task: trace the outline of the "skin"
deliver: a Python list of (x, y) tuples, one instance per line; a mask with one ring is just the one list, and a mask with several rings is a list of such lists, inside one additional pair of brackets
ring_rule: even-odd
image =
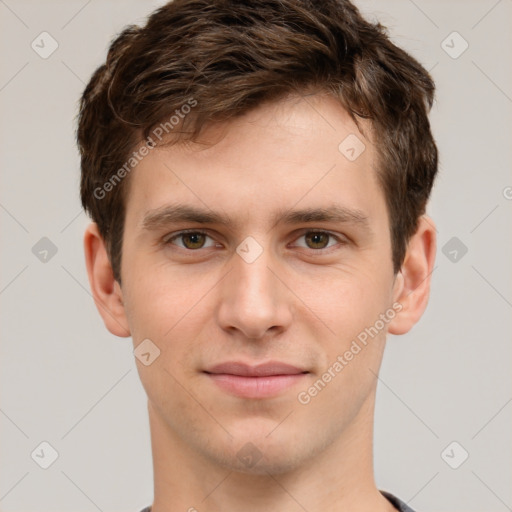
[[(151, 151), (132, 172), (127, 205), (122, 257), (121, 286), (115, 281), (102, 238), (94, 222), (87, 228), (84, 240), (87, 268), (93, 296), (108, 330), (118, 336), (132, 336), (135, 347), (148, 338), (160, 349), (160, 355), (148, 367), (136, 359), (139, 374), (148, 398), (155, 482), (153, 512), (190, 511), (342, 511), (390, 511), (395, 509), (378, 491), (373, 476), (372, 447), (375, 391), (387, 333), (404, 334), (419, 320), (427, 304), (435, 252), (435, 229), (431, 220), (422, 216), (417, 232), (411, 237), (401, 272), (393, 274), (389, 222), (384, 196), (375, 176), (379, 160), (372, 142), (363, 136), (335, 98), (321, 94), (261, 105), (246, 115), (226, 123), (213, 125), (203, 133), (201, 144), (183, 143)], [(274, 397), (261, 399), (235, 397), (219, 388), (204, 371), (216, 363), (234, 360), (255, 364), (271, 360), (283, 361), (308, 371), (297, 384)], [(296, 396), (314, 384), (360, 334), (396, 303), (402, 308), (334, 378), (305, 405)], [(182, 221), (144, 228), (144, 217), (178, 203), (229, 216), (230, 224)], [(368, 222), (343, 221), (275, 222), (275, 215), (286, 210), (327, 208), (333, 205), (359, 211)], [(355, 161), (349, 161), (337, 148), (349, 134), (356, 134), (367, 147)], [(249, 264), (235, 250), (250, 235), (263, 249), (258, 258)], [(207, 238), (168, 238), (183, 229), (206, 229)], [(236, 456), (244, 447), (259, 461), (251, 466)], [(314, 236), (321, 229), (336, 237)]]

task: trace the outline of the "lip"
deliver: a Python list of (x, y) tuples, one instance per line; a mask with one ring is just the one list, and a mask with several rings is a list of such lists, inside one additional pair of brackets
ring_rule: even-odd
[(262, 364), (251, 365), (241, 362), (226, 362), (214, 366), (204, 372), (218, 387), (231, 394), (245, 398), (267, 398), (278, 395), (284, 391), (298, 384), (309, 372), (289, 364), (276, 361), (270, 361)]

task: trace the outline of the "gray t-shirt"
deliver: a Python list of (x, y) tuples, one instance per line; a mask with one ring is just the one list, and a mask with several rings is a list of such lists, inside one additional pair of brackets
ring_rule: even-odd
[[(415, 512), (408, 505), (390, 493), (385, 491), (380, 491), (383, 496), (387, 498), (390, 503), (400, 512)], [(151, 512), (151, 506), (147, 506), (149, 507), (144, 508), (141, 512)]]

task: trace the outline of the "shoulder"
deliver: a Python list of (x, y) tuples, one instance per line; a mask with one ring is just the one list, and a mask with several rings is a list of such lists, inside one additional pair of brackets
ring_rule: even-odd
[[(383, 494), (394, 507), (400, 512), (415, 512), (414, 510), (410, 508), (407, 504), (392, 494), (388, 492), (380, 490), (381, 494)], [(149, 511), (141, 511), (144, 512), (151, 512)]]

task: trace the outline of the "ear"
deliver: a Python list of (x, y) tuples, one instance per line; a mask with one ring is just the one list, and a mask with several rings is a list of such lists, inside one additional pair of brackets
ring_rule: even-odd
[(103, 238), (100, 234), (96, 223), (91, 223), (86, 229), (84, 236), (84, 248), (87, 271), (90, 285), (92, 293), (95, 303), (107, 329), (113, 334), (120, 337), (126, 337), (130, 336), (130, 332), (123, 302), (123, 298), (121, 288), (119, 284), (114, 278), (113, 272)]
[(433, 221), (425, 215), (419, 219), (418, 227), (415, 233), (410, 239), (403, 264), (395, 279), (393, 294), (395, 302), (401, 304), (402, 308), (388, 325), (388, 333), (397, 335), (405, 334), (418, 322), (425, 310), (429, 299), (431, 275), (434, 265), (436, 250), (436, 230)]

